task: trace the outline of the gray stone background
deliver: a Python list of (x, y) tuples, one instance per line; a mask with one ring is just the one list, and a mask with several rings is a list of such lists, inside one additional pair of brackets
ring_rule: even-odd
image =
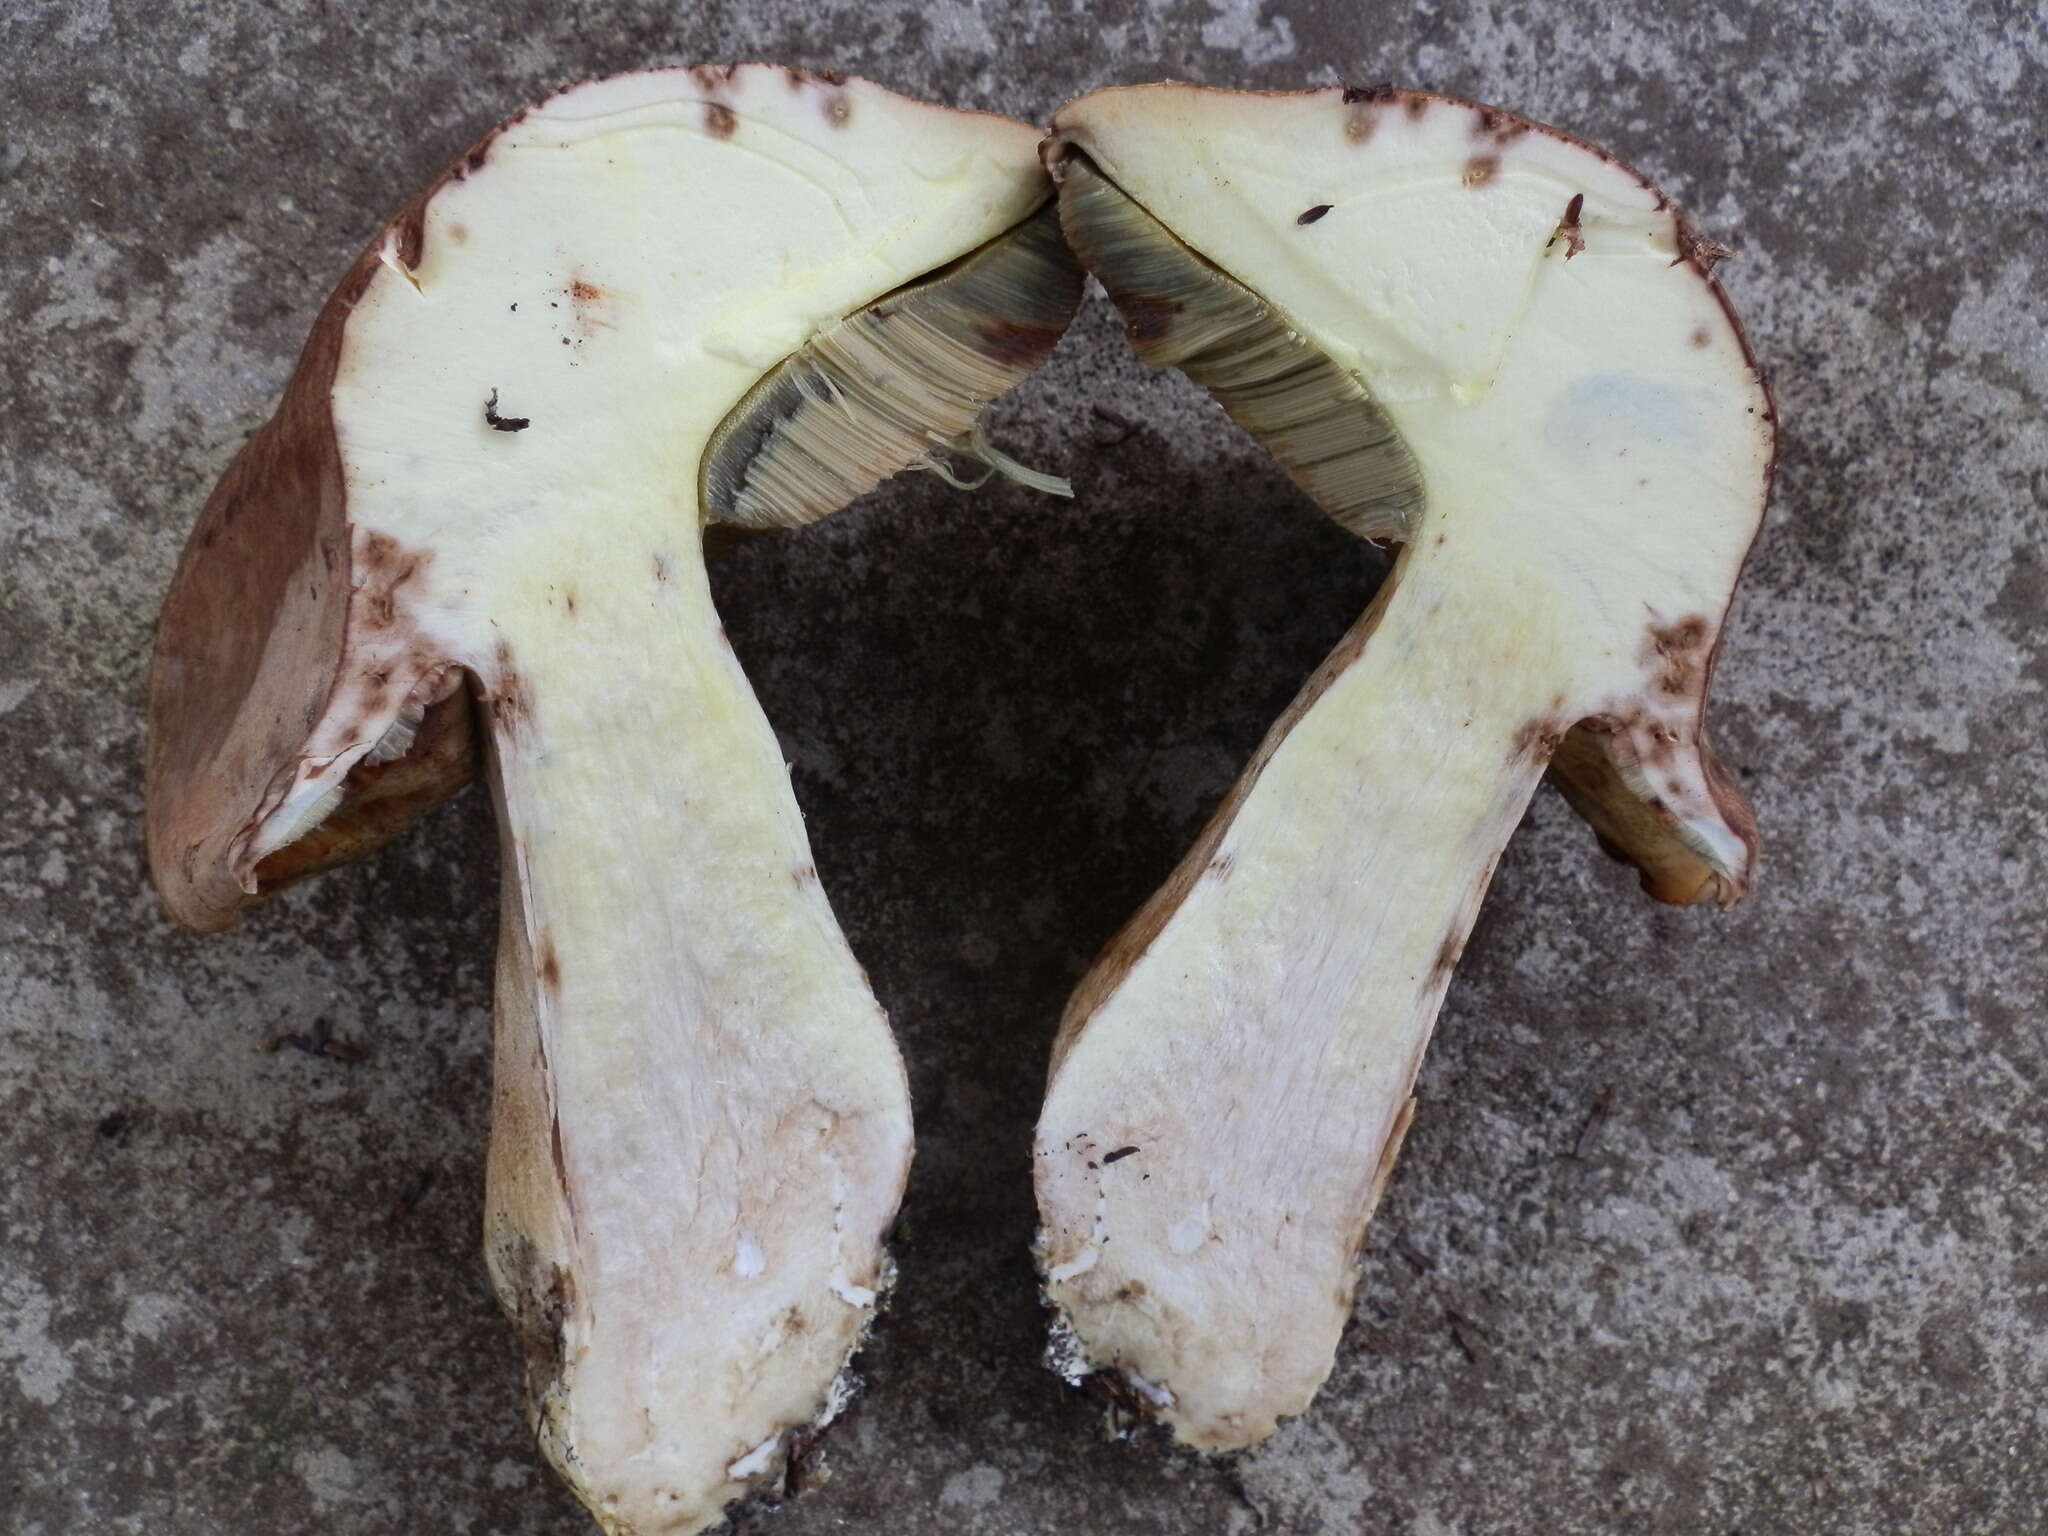
[[(474, 793), (369, 864), (299, 889), (213, 940), (168, 928), (147, 889), (138, 839), (141, 682), (155, 604), (205, 489), (270, 405), (323, 293), (380, 222), (497, 117), (564, 82), (639, 65), (755, 58), (856, 70), (903, 90), (1037, 118), (1085, 87), (1167, 76), (1263, 87), (1391, 81), (1481, 96), (1614, 145), (1741, 252), (1723, 273), (1773, 374), (1786, 429), (1777, 493), (1721, 666), (1715, 735), (1759, 804), (1768, 861), (1755, 899), (1730, 917), (1653, 908), (1547, 790), (1509, 852), (1442, 1019), (1405, 1157), (1375, 1229), (1357, 1316), (1321, 1401), (1256, 1455), (1210, 1464), (1107, 1438), (1100, 1409), (1039, 1369), (1026, 1147), (1054, 1017), (1089, 956), (1172, 863), (1258, 738), (1383, 573), (1180, 379), (1144, 376), (1099, 301), (999, 418), (1003, 442), (1077, 482), (1075, 504), (906, 478), (827, 526), (747, 548), (716, 577), (733, 636), (786, 743), (828, 889), (903, 1038), (921, 1146), (898, 1241), (901, 1287), (864, 1360), (871, 1384), (817, 1494), (749, 1522), (777, 1532), (1154, 1533), (2021, 1533), (2048, 1530), (2048, 1241), (2041, 1114), (2048, 451), (2047, 37), (2039, 10), (1995, 4), (1326, 3), (1322, 0), (647, 3), (12, 3), (0, 11), (0, 1526), (7, 1533), (580, 1533), (583, 1517), (528, 1450), (511, 1351), (477, 1257), (495, 874), (487, 800)], [(334, 1055), (266, 1046), (326, 1030)], [(1119, 443), (1092, 401), (1137, 421)]]

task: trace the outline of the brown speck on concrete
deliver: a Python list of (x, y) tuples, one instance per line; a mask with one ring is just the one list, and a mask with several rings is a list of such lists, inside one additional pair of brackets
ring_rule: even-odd
[(1446, 1325), (1457, 1348), (1469, 1364), (1483, 1364), (1491, 1352), (1483, 1332), (1471, 1319), (1454, 1310), (1446, 1309), (1444, 1316)]
[(1595, 1097), (1575, 1139), (1571, 1155), (1576, 1159), (1582, 1161), (1590, 1157), (1598, 1142), (1610, 1116), (1614, 1095), (1612, 1088), (1603, 1088)]
[(316, 1019), (310, 1031), (280, 1033), (270, 1038), (263, 1047), (266, 1053), (273, 1054), (286, 1049), (305, 1055), (348, 1065), (362, 1064), (370, 1059), (370, 1050), (359, 1044), (335, 1039), (332, 1035), (332, 1021), (324, 1016)]
[(412, 1177), (401, 1192), (391, 1211), (388, 1221), (394, 1225), (403, 1221), (414, 1213), (431, 1190), (436, 1180), (436, 1170), (431, 1167), (422, 1167)]
[(1437, 1268), (1435, 1261), (1417, 1247), (1405, 1232), (1396, 1232), (1389, 1245), (1392, 1252), (1417, 1276), (1425, 1276)]

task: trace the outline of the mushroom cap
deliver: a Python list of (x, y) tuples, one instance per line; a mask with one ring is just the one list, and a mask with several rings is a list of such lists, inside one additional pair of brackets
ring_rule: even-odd
[[(1170, 83), (1099, 90), (1060, 109), (1044, 151), (1056, 175), (1077, 156), (1184, 252), (1266, 306), (1277, 333), (1355, 388), (1360, 399), (1311, 422), (1314, 463), (1296, 451), (1301, 404), (1277, 431), (1266, 402), (1196, 366), (1188, 369), (1269, 444), (1309, 494), (1354, 532), (1400, 538), (1431, 558), (1459, 560), (1466, 587), (1488, 586), (1492, 665), (1522, 670), (1553, 709), (1541, 732), (1569, 742), (1551, 773), (1611, 851), (1635, 864), (1659, 900), (1736, 902), (1748, 889), (1756, 853), (1754, 815), (1705, 742), (1703, 712), (1727, 610), (1767, 501), (1775, 455), (1776, 415), (1765, 380), (1713, 268), (1720, 255), (1646, 178), (1608, 153), (1558, 129), (1455, 97), (1400, 91), (1239, 92)], [(1124, 309), (1138, 350), (1177, 367), (1207, 318), (1160, 290), (1158, 266), (1136, 258), (1140, 242), (1100, 238), (1109, 221), (1080, 219), (1071, 176), (1062, 196), (1070, 237)], [(1371, 483), (1331, 441), (1348, 417), (1356, 459), (1398, 460), (1398, 508), (1346, 505), (1325, 487)]]
[[(374, 848), (472, 778), (477, 762), (465, 677), (479, 662), (464, 635), (423, 632), (420, 612), (487, 528), (458, 517), (407, 548), (356, 530), (362, 499), (405, 485), (388, 454), (407, 415), (467, 422), (476, 474), (517, 492), (534, 421), (585, 430), (587, 477), (669, 475), (688, 489), (706, 438), (745, 390), (822, 326), (1001, 233), (1046, 196), (1031, 128), (1005, 118), (916, 103), (863, 80), (764, 65), (655, 70), (579, 85), (500, 124), (403, 211), (359, 257), (319, 313), (276, 414), (249, 439), (208, 500), (181, 558), (160, 617), (150, 684), (145, 828), (153, 879), (172, 918), (202, 932), (229, 927), (239, 909), (286, 882)], [(387, 356), (431, 337), (447, 363), (444, 394), (425, 401), (418, 372), (390, 388)], [(629, 314), (604, 302), (598, 272), (630, 272), (642, 310)]]

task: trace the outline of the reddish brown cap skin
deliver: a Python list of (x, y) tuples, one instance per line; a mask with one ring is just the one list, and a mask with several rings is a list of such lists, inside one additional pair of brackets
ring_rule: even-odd
[(159, 619), (150, 681), (145, 793), (146, 842), (152, 876), (170, 917), (195, 931), (221, 931), (262, 892), (388, 841), (413, 815), (459, 790), (475, 772), (464, 698), (460, 720), (446, 705), (434, 731), (419, 736), (438, 750), (414, 763), (404, 795), (383, 794), (380, 808), (347, 815), (374, 773), (352, 775), (336, 817), (355, 830), (299, 851), (280, 849), (262, 870), (237, 871), (239, 843), (258, 819), (267, 792), (290, 767), (326, 704), (346, 656), (353, 569), (331, 395), (345, 322), (376, 271), (386, 242), (407, 267), (419, 262), (425, 205), (441, 185), (480, 166), (496, 130), (400, 215), (357, 260), (317, 317), (277, 411), (245, 444), (207, 502), (180, 559)]

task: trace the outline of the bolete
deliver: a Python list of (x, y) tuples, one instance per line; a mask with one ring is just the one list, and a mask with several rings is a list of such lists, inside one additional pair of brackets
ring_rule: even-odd
[(884, 1243), (912, 1154), (906, 1077), (885, 1021), (821, 890), (781, 754), (713, 611), (700, 542), (706, 523), (761, 529), (812, 520), (975, 429), (979, 411), (1050, 351), (1079, 300), (1081, 275), (1060, 241), (1033, 128), (1000, 117), (940, 109), (840, 76), (745, 65), (633, 74), (571, 89), (503, 124), (400, 215), (354, 266), (320, 315), (277, 412), (237, 457), (199, 519), (162, 613), (151, 689), (147, 835), (154, 876), (176, 920), (209, 931), (287, 881), (375, 846), (470, 775), (481, 740), (503, 839), (495, 1084), (485, 1235), (488, 1270), (523, 1342), (530, 1408), (544, 1452), (608, 1532), (691, 1533), (782, 1467), (790, 1440), (820, 1420), (889, 1278)]
[(1550, 127), (1441, 95), (1343, 90), (1260, 96), (1164, 84), (1102, 91), (1063, 108), (1047, 145), (1068, 238), (1120, 308), (1139, 352), (1206, 385), (1329, 514), (1358, 535), (1403, 546), (1380, 594), (1273, 729), (1188, 856), (1082, 979), (1061, 1023), (1035, 1150), (1043, 1283), (1056, 1312), (1054, 1361), (1071, 1374), (1099, 1370), (1192, 1446), (1217, 1451), (1253, 1444), (1307, 1405), (1327, 1373), (1353, 1296), (1356, 1254), (1405, 1132), (1427, 1037), (1496, 862), (1545, 769), (1662, 901), (1735, 903), (1749, 887), (1756, 849), (1750, 808), (1709, 751), (1701, 714), (1727, 607), (1765, 502), (1775, 439), (1770, 397), (1701, 242), (1657, 189), (1609, 155)]

